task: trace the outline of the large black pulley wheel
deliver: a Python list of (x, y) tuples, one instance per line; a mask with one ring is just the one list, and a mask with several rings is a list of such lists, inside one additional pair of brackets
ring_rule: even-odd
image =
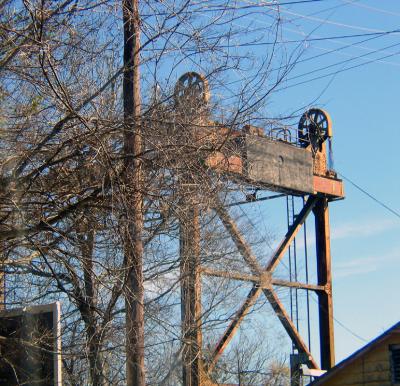
[(298, 139), (300, 146), (305, 148), (311, 145), (312, 149), (316, 151), (320, 148), (321, 144), (331, 135), (331, 121), (329, 116), (324, 110), (313, 108), (304, 113), (300, 119), (298, 127)]
[(174, 94), (175, 102), (178, 104), (184, 104), (193, 105), (204, 104), (208, 102), (209, 98), (208, 82), (205, 77), (195, 72), (189, 72), (182, 75), (178, 80), (175, 87)]

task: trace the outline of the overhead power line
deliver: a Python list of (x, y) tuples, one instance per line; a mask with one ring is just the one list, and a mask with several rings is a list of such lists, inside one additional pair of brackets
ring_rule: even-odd
[(370, 60), (366, 62), (355, 65), (348, 67), (323, 75), (309, 79), (277, 89), (275, 92), (279, 92), (294, 87), (318, 80), (328, 77), (334, 77), (339, 74), (346, 71), (365, 66), (372, 63), (379, 62), (380, 60), (395, 56), (400, 54), (400, 51), (399, 51), (374, 59)]
[[(334, 321), (349, 333), (361, 341), (366, 342), (368, 341), (348, 327), (342, 322), (335, 317), (333, 317)], [(318, 301), (318, 300), (313, 292), (311, 295), (311, 299), (314, 301), (323, 312), (327, 313), (327, 309), (323, 307), (322, 306)]]
[[(294, 40), (290, 40), (269, 42), (252, 42), (242, 43), (222, 44), (218, 44), (214, 47), (221, 49), (222, 48), (248, 47), (267, 46), (275, 45), (279, 44), (298, 43), (305, 43), (317, 41), (335, 40), (342, 39), (348, 39), (362, 37), (371, 37), (371, 38), (358, 42), (348, 45), (353, 46), (368, 40), (388, 35), (400, 33), (400, 29), (396, 29), (392, 30), (380, 32), (364, 33), (359, 34), (339, 35), (311, 38), (307, 38)], [(165, 51), (165, 48), (158, 48), (156, 47), (143, 50), (144, 51)], [(192, 50), (194, 51), (198, 51), (198, 47), (192, 46), (194, 47), (184, 48), (188, 51)], [(213, 40), (207, 40), (207, 44), (213, 44)], [(344, 48), (337, 48), (337, 49), (331, 51), (334, 52)], [(179, 50), (182, 48), (178, 47), (174, 50)], [(323, 55), (319, 55), (315, 57), (322, 56)], [(347, 46), (343, 47), (346, 48)]]
[[(362, 55), (354, 56), (350, 58), (325, 66), (297, 75), (287, 79), (287, 81), (289, 81), (315, 73), (321, 71), (334, 67), (350, 62), (356, 60), (361, 59), (367, 56), (380, 52), (387, 50), (387, 49), (395, 47), (400, 45), (400, 43), (396, 43), (391, 45), (369, 52)], [(390, 53), (393, 54), (393, 52)]]
[(395, 12), (380, 8), (369, 6), (364, 4), (354, 3), (350, 1), (346, 0), (342, 0), (344, 3), (350, 5), (366, 9), (374, 13), (377, 12), (395, 16), (400, 16), (400, 13)]
[[(283, 6), (303, 4), (319, 2), (327, 2), (332, 0), (294, 0), (296, 1), (291, 1), (277, 2), (273, 1), (269, 2), (262, 2), (239, 6), (220, 6), (222, 5), (209, 6), (207, 7), (203, 5), (200, 8), (184, 10), (183, 9), (182, 14), (200, 13), (212, 12), (245, 10), (257, 8), (264, 8), (274, 6)], [(164, 12), (157, 12), (148, 14), (144, 13), (141, 15), (142, 17), (161, 16), (171, 15), (176, 12), (170, 12), (166, 11)]]
[(280, 12), (286, 13), (290, 15), (297, 16), (302, 19), (305, 19), (318, 22), (324, 24), (328, 24), (336, 26), (341, 27), (358, 30), (369, 32), (384, 32), (384, 31), (366, 27), (359, 26), (351, 24), (349, 24), (333, 21), (328, 19), (324, 19), (312, 16), (305, 15), (290, 11), (286, 9), (280, 9)]
[[(297, 0), (299, 1), (283, 2), (271, 2), (271, 5), (290, 5), (297, 4), (310, 3), (315, 2), (330, 1), (328, 0)], [(264, 2), (264, 3), (262, 4), (267, 5), (269, 4)]]
[(313, 38), (307, 38), (295, 40), (290, 40), (274, 42), (261, 42), (247, 43), (243, 43), (228, 45), (218, 45), (218, 48), (223, 48), (244, 47), (260, 46), (281, 44), (294, 43), (304, 43), (316, 41), (321, 41), (339, 39), (345, 39), (362, 37), (371, 36), (377, 36), (377, 37), (391, 34), (400, 33), (400, 29), (393, 30), (380, 32), (363, 33), (359, 34), (341, 35), (332, 36)]
[[(296, 65), (305, 62), (316, 59), (318, 59), (324, 56), (344, 50), (348, 48), (353, 48), (351, 47), (360, 48), (366, 50), (370, 52), (375, 52), (376, 50), (369, 48), (361, 46), (359, 45), (362, 43), (376, 39), (381, 37), (384, 36), (380, 34), (376, 36), (369, 37), (366, 39), (349, 44), (346, 44), (338, 48), (330, 50), (327, 50), (326, 52), (315, 55), (301, 59), (296, 61)], [(271, 70), (271, 72), (281, 70), (287, 68), (287, 66), (281, 66)], [(400, 32), (400, 30), (394, 30), (399, 32)], [(314, 48), (318, 48), (320, 47), (316, 47)], [(388, 33), (390, 32), (389, 30)], [(368, 35), (370, 34), (365, 34)]]
[[(333, 12), (331, 11), (336, 10), (339, 8), (346, 7), (353, 3), (360, 0), (348, 0), (351, 2), (347, 3), (343, 3), (334, 5), (327, 8), (318, 9), (318, 10), (307, 15), (308, 16), (313, 16), (327, 13), (328, 12)], [(290, 22), (288, 23), (294, 23), (292, 22), (299, 20), (297, 19), (301, 19), (301, 17), (299, 18), (296, 17), (292, 19), (287, 20)]]
[(356, 188), (374, 201), (397, 217), (400, 218), (400, 213), (390, 207), (374, 196), (361, 187), (353, 181), (347, 177), (340, 173), (337, 174), (343, 178), (343, 179), (347, 181)]

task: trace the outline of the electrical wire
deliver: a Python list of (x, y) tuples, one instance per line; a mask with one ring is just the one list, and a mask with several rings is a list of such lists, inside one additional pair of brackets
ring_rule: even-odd
[(400, 45), (400, 43), (397, 43), (378, 49), (374, 51), (370, 52), (344, 60), (322, 67), (310, 71), (305, 73), (294, 76), (294, 77), (288, 78), (285, 80), (289, 81), (305, 76), (330, 68), (335, 67), (339, 65), (345, 64), (352, 61), (360, 59), (365, 57), (385, 50), (391, 48), (395, 47)]
[(262, 5), (275, 5), (279, 6), (284, 5), (290, 5), (301, 4), (319, 2), (328, 1), (330, 0), (296, 0), (298, 1), (287, 2), (283, 2), (267, 3), (263, 2)]
[(397, 52), (375, 59), (359, 64), (348, 67), (323, 75), (316, 77), (300, 82), (280, 88), (276, 89), (275, 92), (280, 92), (290, 88), (305, 84), (314, 81), (322, 79), (330, 76), (334, 77), (339, 74), (353, 69), (365, 66), (369, 64), (374, 63), (386, 58), (395, 56), (400, 54), (400, 51), (397, 51)]
[(368, 5), (362, 4), (354, 4), (353, 2), (346, 0), (342, 0), (345, 4), (352, 5), (361, 8), (367, 9), (373, 12), (377, 12), (391, 15), (396, 16), (400, 16), (400, 13), (395, 12), (386, 10), (380, 8), (374, 7)]
[[(380, 63), (393, 66), (398, 67), (400, 66), (400, 63), (398, 62), (383, 60), (377, 60), (377, 63)], [(337, 51), (338, 55), (350, 58), (359, 58), (359, 56), (352, 55), (345, 52), (338, 52)], [(319, 46), (314, 46), (315, 49), (321, 50), (326, 52), (327, 51), (331, 51)], [(362, 58), (360, 58), (363, 60), (366, 60)], [(372, 49), (371, 52), (373, 51)]]
[[(369, 342), (364, 338), (362, 337), (358, 334), (352, 330), (343, 323), (333, 316), (333, 320), (344, 329), (356, 338), (364, 342)], [(315, 293), (312, 293), (311, 295), (311, 299), (317, 304), (318, 308), (324, 312), (324, 313), (328, 313), (328, 310), (320, 304), (317, 298), (316, 297)]]
[[(378, 34), (377, 36), (373, 36), (351, 44), (346, 44), (341, 47), (332, 50), (328, 50), (327, 52), (302, 59), (296, 60), (296, 65), (302, 63), (317, 59), (330, 54), (336, 53), (345, 49), (354, 47), (366, 50), (370, 52), (376, 51), (367, 47), (361, 46), (359, 45), (368, 41), (374, 40), (386, 35), (384, 34)], [(270, 70), (271, 73), (288, 68), (288, 64), (283, 66), (277, 67)], [(239, 82), (237, 79), (236, 81), (232, 81), (227, 84), (231, 85), (238, 82)], [(399, 30), (387, 31), (389, 34), (395, 31), (400, 33), (400, 28)], [(368, 34), (360, 34), (363, 35), (370, 35)], [(342, 44), (339, 40), (338, 43)], [(320, 47), (314, 47), (318, 49)], [(391, 61), (390, 64), (394, 64)]]
[(400, 218), (400, 213), (393, 209), (371, 194), (364, 189), (353, 181), (341, 173), (337, 172), (337, 174), (345, 180), (347, 181), (357, 189), (363, 193), (381, 206), (393, 214), (397, 217)]
[(360, 37), (370, 36), (374, 36), (376, 37), (400, 33), (400, 29), (378, 32), (362, 33), (358, 34), (342, 35), (331, 36), (311, 38), (307, 38), (296, 40), (291, 40), (272, 42), (255, 42), (241, 43), (229, 45), (218, 45), (217, 48), (224, 48), (247, 47), (268, 46), (272, 45), (294, 43), (306, 43), (316, 41), (336, 40), (341, 39), (348, 39)]
[[(369, 38), (365, 39), (360, 42), (353, 43), (337, 49), (328, 51), (328, 52), (298, 61), (297, 63), (299, 63), (311, 60), (317, 58), (339, 51), (348, 47), (355, 47), (368, 50), (371, 52), (376, 52), (380, 50), (373, 50), (363, 46), (358, 47), (360, 43), (370, 40), (374, 39), (391, 34), (400, 32), (400, 30), (395, 30), (377, 32), (360, 34), (348, 35), (342, 35), (334, 37), (318, 37), (307, 40), (305, 39), (296, 42), (303, 42), (317, 40), (330, 40), (334, 41), (337, 40), (337, 42), (341, 44), (341, 43), (338, 39), (342, 38), (346, 39), (348, 37), (356, 37), (369, 36)], [(230, 48), (242, 46), (270, 45), (275, 43), (269, 42), (260, 42), (256, 43), (244, 43), (236, 45), (227, 45), (220, 47)], [(270, 70), (270, 72), (279, 70), (280, 69), (288, 67), (282, 66), (281, 67)], [(382, 58), (372, 61), (375, 62), (381, 62)], [(336, 73), (324, 75), (326, 76), (336, 75)], [(388, 63), (392, 65), (396, 65), (396, 63)], [(237, 81), (233, 81), (235, 82), (230, 82), (231, 85)], [(292, 85), (285, 87), (287, 88), (292, 87)], [(227, 88), (226, 83), (223, 87)], [(315, 73), (320, 70), (314, 70)], [(371, 63), (369, 60), (366, 64)], [(256, 22), (261, 23), (260, 20)], [(382, 51), (385, 49), (381, 49)], [(294, 32), (298, 33), (297, 31)], [(300, 77), (301, 75), (297, 76)]]
[[(323, 2), (332, 1), (330, 0), (295, 0), (297, 1), (273, 2), (268, 2), (252, 3), (242, 6), (224, 6), (218, 5), (206, 7), (205, 8), (204, 3), (200, 3), (202, 8), (181, 11), (181, 14), (184, 15), (194, 13), (198, 13), (228, 11), (232, 11), (245, 10), (257, 8), (273, 7), (288, 6), (300, 4)], [(141, 17), (163, 16), (167, 16), (172, 14), (169, 12), (156, 12), (148, 14), (142, 12)], [(199, 4), (195, 4), (196, 6)]]
[[(312, 16), (322, 14), (327, 12), (331, 12), (331, 14), (333, 13), (332, 11), (349, 5), (352, 2), (356, 2), (361, 0), (348, 0), (351, 2), (349, 3), (344, 3), (333, 6), (332, 6), (328, 8), (321, 9), (310, 14), (307, 14), (307, 16)], [(294, 19), (290, 19), (286, 22), (292, 23), (302, 18), (292, 18)]]
[(370, 32), (384, 32), (384, 31), (376, 29), (365, 27), (350, 24), (342, 23), (316, 17), (310, 16), (305, 15), (290, 11), (286, 9), (280, 9), (280, 12), (286, 13), (292, 15), (300, 17), (301, 19), (305, 19), (319, 22), (323, 24), (328, 24), (341, 27), (363, 31)]
[[(396, 30), (387, 31), (387, 34), (372, 34), (370, 35), (375, 35), (359, 41), (349, 44), (345, 44), (339, 40), (329, 39), (336, 43), (343, 46), (335, 49), (329, 49), (313, 45), (313, 47), (317, 49), (324, 50), (325, 53), (320, 54), (305, 58), (306, 59), (301, 59), (296, 62), (296, 64), (312, 60), (321, 58), (323, 56), (338, 52), (343, 50), (347, 48), (351, 48), (353, 47), (358, 49), (365, 50), (370, 52), (377, 51), (369, 47), (363, 46), (360, 44), (370, 41), (389, 35), (393, 33), (399, 33), (400, 29)], [(371, 34), (360, 34), (362, 36), (366, 36)], [(277, 68), (282, 69), (283, 67)]]

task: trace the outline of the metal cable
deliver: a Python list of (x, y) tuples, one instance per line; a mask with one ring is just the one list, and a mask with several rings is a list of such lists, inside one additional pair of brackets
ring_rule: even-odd
[[(305, 264), (305, 268), (306, 284), (310, 283), (309, 282), (308, 256), (307, 237), (307, 235), (306, 220), (303, 225), (304, 241), (304, 250)], [(307, 323), (308, 345), (309, 350), (311, 353), (311, 336), (310, 315), (310, 306), (309, 291), (307, 288), (306, 293), (306, 303)], [(302, 199), (303, 203), (303, 207), (305, 204), (305, 199), (303, 195)]]

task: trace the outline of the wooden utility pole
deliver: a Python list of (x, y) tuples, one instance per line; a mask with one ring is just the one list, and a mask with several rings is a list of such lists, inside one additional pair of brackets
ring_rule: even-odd
[(145, 386), (144, 355), (144, 298), (143, 275), (143, 245), (142, 241), (143, 221), (143, 200), (142, 191), (143, 173), (140, 155), (142, 151), (142, 133), (140, 116), (141, 112), (140, 83), (140, 74), (139, 70), (140, 60), (140, 23), (138, 5), (138, 0), (123, 0), (124, 46), (124, 66), (123, 89), (124, 119), (124, 151), (125, 163), (124, 186), (124, 206), (125, 210), (124, 239), (124, 254), (127, 277), (125, 296), (126, 314), (126, 372), (127, 386)]

